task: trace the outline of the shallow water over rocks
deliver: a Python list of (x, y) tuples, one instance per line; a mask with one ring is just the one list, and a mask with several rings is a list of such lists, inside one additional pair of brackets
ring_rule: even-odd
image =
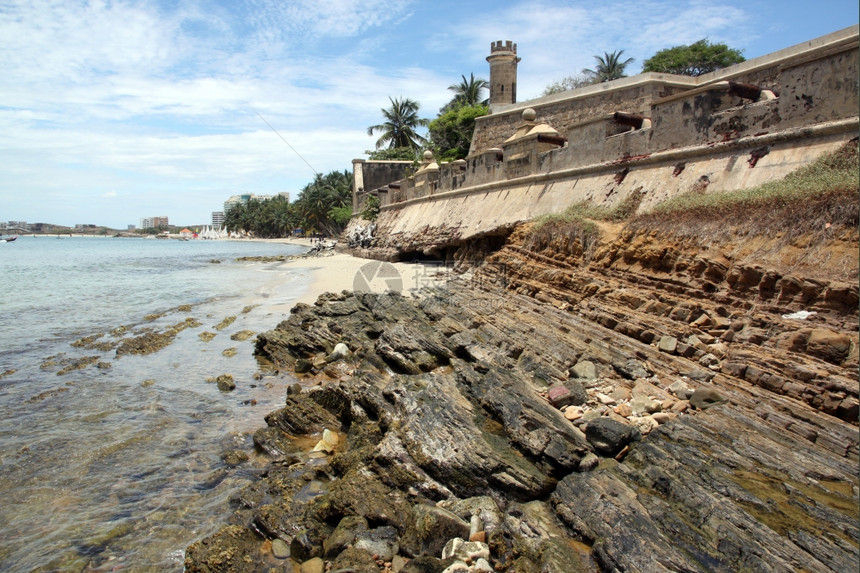
[[(274, 304), (287, 304), (303, 291), (308, 273), (279, 263), (238, 263), (240, 254), (296, 254), (298, 247), (261, 243), (156, 241), (120, 239), (22, 237), (2, 253), (0, 317), (0, 486), (4, 501), (0, 506), (0, 569), (7, 571), (98, 571), (102, 570), (181, 571), (186, 544), (224, 525), (230, 495), (257, 477), (263, 463), (253, 451), (252, 432), (264, 424), (264, 415), (282, 403), (288, 385), (295, 382), (252, 354), (254, 335), (282, 319), (268, 309)], [(225, 392), (206, 380), (228, 373), (235, 379), (236, 390)]]

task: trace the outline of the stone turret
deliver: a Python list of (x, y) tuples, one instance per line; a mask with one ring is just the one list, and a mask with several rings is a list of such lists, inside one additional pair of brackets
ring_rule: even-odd
[(491, 54), (486, 59), (490, 65), (490, 106), (501, 104), (511, 104), (516, 103), (517, 65), (520, 60), (517, 56), (517, 45), (508, 40), (504, 41), (491, 42)]

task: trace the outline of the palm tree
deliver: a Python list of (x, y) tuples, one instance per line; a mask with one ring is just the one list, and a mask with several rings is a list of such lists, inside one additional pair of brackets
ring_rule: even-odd
[(583, 69), (581, 73), (590, 75), (594, 77), (596, 83), (604, 82), (626, 77), (624, 73), (626, 66), (633, 62), (634, 58), (629, 58), (621, 62), (621, 56), (625, 50), (620, 50), (610, 54), (605, 52), (603, 57), (594, 55), (594, 57), (597, 61), (597, 65), (595, 70), (587, 69)]
[(307, 231), (322, 232), (328, 234), (336, 234), (339, 230), (340, 225), (332, 220), (331, 209), (351, 206), (351, 175), (346, 171), (333, 171), (325, 175), (317, 174), (312, 182), (306, 185), (302, 190), (295, 204)]
[(428, 125), (428, 120), (419, 118), (418, 113), (419, 105), (416, 101), (406, 98), (393, 99), (389, 97), (392, 106), (388, 109), (380, 109), (386, 120), (384, 123), (368, 127), (367, 132), (369, 136), (377, 131), (382, 133), (376, 144), (377, 150), (386, 146), (391, 149), (404, 147), (418, 150), (426, 140), (416, 132), (416, 128)]
[(462, 82), (458, 84), (453, 84), (448, 87), (448, 90), (454, 92), (455, 95), (453, 99), (445, 108), (450, 108), (456, 106), (467, 106), (488, 105), (488, 99), (482, 99), (482, 92), (489, 89), (488, 82), (482, 78), (475, 78), (473, 73), (470, 73), (470, 78), (468, 81), (462, 74)]

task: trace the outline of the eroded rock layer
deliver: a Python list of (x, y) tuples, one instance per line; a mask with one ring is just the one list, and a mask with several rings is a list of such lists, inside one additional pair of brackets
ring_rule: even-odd
[[(847, 571), (858, 567), (858, 476), (857, 287), (837, 272), (814, 272), (798, 261), (791, 270), (737, 249), (704, 248), (690, 241), (659, 239), (648, 230), (611, 232), (593, 249), (560, 241), (540, 249), (529, 247), (526, 228), (515, 231), (505, 246), (463, 274), (449, 276), (445, 285), (411, 298), (391, 293), (327, 294), (312, 305), (297, 305), (288, 320), (258, 337), (257, 353), (304, 374), (302, 382), (255, 436), (256, 444), (275, 458), (266, 476), (235, 499), (234, 525), (188, 548), (187, 571), (253, 571), (284, 567), (286, 553), (297, 563), (330, 563), (333, 571), (395, 571)], [(830, 244), (833, 253), (843, 248), (856, 274), (856, 234)], [(304, 434), (318, 439), (329, 430), (310, 456), (294, 440)]]

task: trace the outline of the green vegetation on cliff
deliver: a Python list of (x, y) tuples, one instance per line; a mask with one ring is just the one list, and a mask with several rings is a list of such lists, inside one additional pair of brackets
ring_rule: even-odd
[(698, 186), (692, 191), (663, 202), (647, 213), (636, 214), (642, 197), (640, 193), (632, 193), (613, 209), (597, 206), (587, 201), (575, 203), (561, 213), (542, 216), (534, 220), (525, 244), (532, 251), (542, 251), (550, 244), (563, 244), (565, 250), (581, 251), (587, 259), (601, 236), (596, 222), (624, 223), (631, 230), (651, 229), (667, 231), (681, 237), (692, 237), (713, 242), (726, 240), (732, 235), (780, 237), (783, 244), (803, 235), (809, 235), (810, 244), (819, 243), (841, 229), (856, 229), (860, 220), (858, 193), (860, 186), (860, 166), (858, 162), (858, 143), (855, 139), (833, 153), (822, 156), (816, 161), (791, 173), (783, 179), (752, 188), (728, 192), (707, 192), (707, 185)]
[(660, 204), (650, 213), (639, 215), (631, 224), (638, 227), (654, 225), (669, 226), (677, 233), (688, 235), (702, 234), (707, 226), (707, 234), (724, 236), (732, 226), (749, 228), (749, 235), (771, 235), (780, 234), (789, 239), (804, 233), (821, 234), (837, 228), (858, 227), (858, 190), (860, 183), (858, 172), (858, 141), (853, 140), (835, 152), (823, 156), (814, 162), (791, 173), (783, 179), (752, 188), (720, 193), (708, 193), (702, 188), (673, 198)]
[(530, 250), (539, 251), (560, 239), (570, 247), (578, 242), (579, 247), (572, 247), (588, 258), (600, 237), (599, 227), (592, 221), (617, 222), (628, 220), (636, 212), (642, 197), (640, 193), (633, 193), (615, 207), (611, 208), (596, 206), (587, 201), (581, 201), (570, 206), (563, 213), (545, 215), (535, 220), (525, 244)]

